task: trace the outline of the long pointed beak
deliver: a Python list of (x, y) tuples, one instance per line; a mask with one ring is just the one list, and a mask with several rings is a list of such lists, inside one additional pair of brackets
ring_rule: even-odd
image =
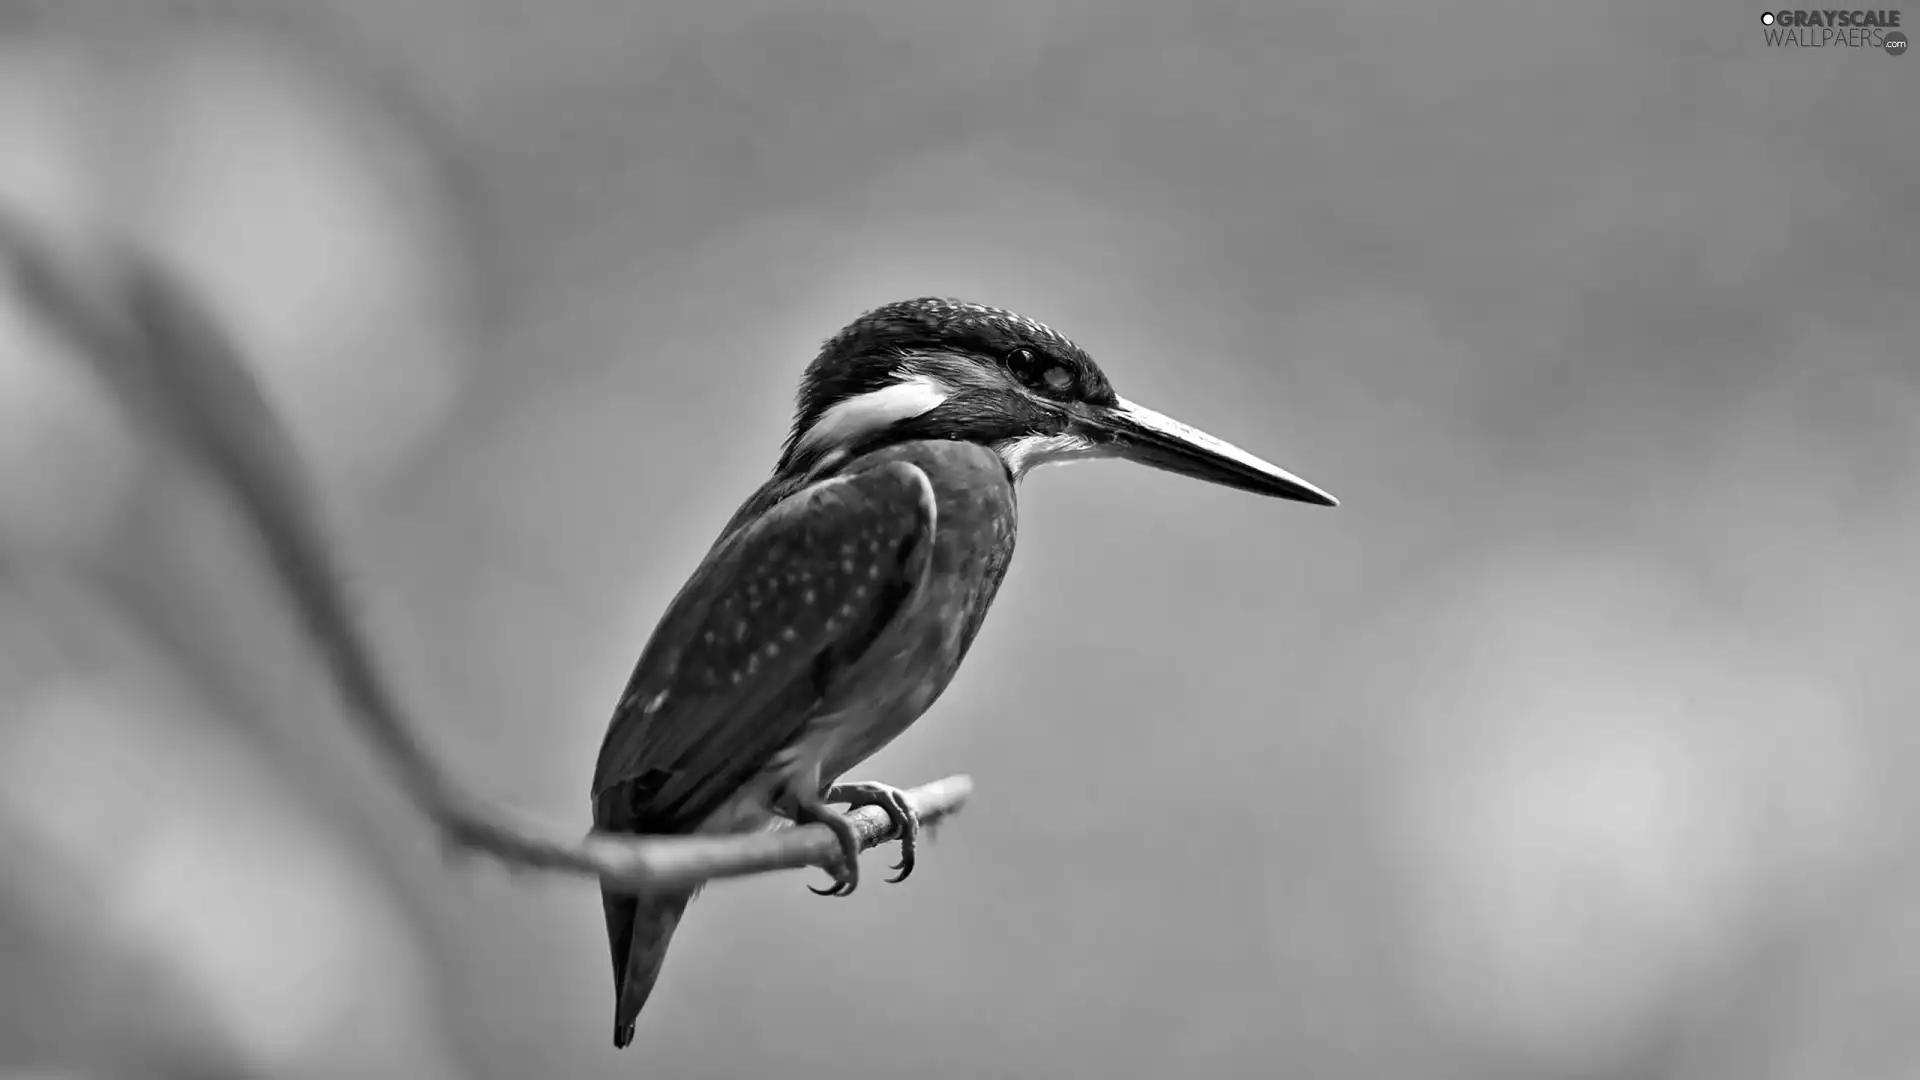
[(1104, 444), (1116, 456), (1177, 474), (1259, 494), (1326, 506), (1339, 505), (1333, 496), (1305, 480), (1232, 445), (1149, 408), (1121, 399), (1114, 406), (1099, 408), (1084, 420), (1093, 439)]

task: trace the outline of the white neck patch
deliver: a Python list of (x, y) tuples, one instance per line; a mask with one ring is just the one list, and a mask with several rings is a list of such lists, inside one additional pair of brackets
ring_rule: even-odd
[(1083, 436), (1063, 433), (1050, 435), (1032, 434), (999, 442), (995, 447), (1016, 479), (1021, 478), (1033, 468), (1048, 464), (1063, 464), (1106, 456), (1105, 448), (1096, 446), (1091, 440)]
[(930, 375), (915, 372), (892, 384), (840, 402), (826, 409), (798, 441), (798, 447), (808, 450), (843, 448), (896, 423), (928, 412), (942, 404), (951, 394), (951, 388)]

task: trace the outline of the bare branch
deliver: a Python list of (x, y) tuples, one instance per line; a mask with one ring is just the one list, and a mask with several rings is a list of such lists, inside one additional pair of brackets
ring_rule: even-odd
[[(582, 840), (563, 839), (516, 823), (465, 794), (426, 747), (346, 599), (345, 576), (332, 557), (313, 480), (236, 346), (167, 271), (124, 242), (103, 237), (86, 246), (59, 248), (16, 223), (0, 220), (0, 252), (19, 295), (88, 365), (131, 416), (180, 447), (212, 476), (255, 532), (272, 571), (356, 725), (394, 770), (403, 789), (450, 846), (491, 856), (510, 866), (593, 876), (635, 892), (684, 888), (706, 880), (828, 863), (838, 855), (831, 831), (817, 825), (728, 837), (631, 837), (595, 833)], [(956, 776), (912, 790), (908, 797), (924, 821), (932, 823), (959, 810), (972, 788), (969, 778)], [(894, 838), (895, 832), (881, 809), (864, 808), (850, 815), (864, 849)]]
[[(828, 864), (838, 856), (838, 843), (832, 832), (823, 825), (782, 826), (760, 833), (725, 836), (635, 836), (594, 832), (581, 841), (553, 839), (508, 825), (497, 813), (458, 814), (444, 824), (449, 840), (468, 850), (482, 851), (515, 866), (598, 877), (605, 883), (636, 893), (682, 890), (706, 881)], [(972, 780), (957, 774), (904, 792), (920, 823), (931, 826), (960, 810), (972, 791)], [(883, 810), (869, 805), (848, 814), (863, 850), (898, 839), (898, 831)]]

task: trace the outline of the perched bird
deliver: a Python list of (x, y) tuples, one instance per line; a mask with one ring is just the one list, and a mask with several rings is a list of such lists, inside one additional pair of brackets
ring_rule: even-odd
[[(889, 743), (927, 710), (953, 679), (996, 593), (1015, 545), (1016, 482), (1036, 465), (1115, 456), (1251, 492), (1332, 507), (1331, 495), (1271, 464), (1118, 395), (1087, 353), (1048, 327), (1005, 310), (950, 299), (924, 298), (878, 307), (830, 338), (804, 374), (793, 428), (771, 478), (741, 506), (653, 632), (613, 713), (592, 784), (593, 821), (600, 831), (646, 834), (724, 833), (761, 829), (777, 816), (832, 828), (843, 851), (829, 895), (850, 895), (859, 881), (857, 837), (835, 804), (883, 807), (900, 830), (903, 854), (892, 881), (904, 880), (915, 865), (917, 823), (898, 789), (875, 783), (838, 784), (842, 774)], [(614, 1045), (626, 1047), (691, 894), (639, 897), (602, 890), (616, 992)]]

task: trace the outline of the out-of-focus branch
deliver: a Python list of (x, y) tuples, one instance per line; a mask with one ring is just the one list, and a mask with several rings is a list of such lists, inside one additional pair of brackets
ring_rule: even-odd
[[(595, 834), (578, 841), (516, 821), (463, 792), (422, 741), (349, 605), (345, 574), (333, 559), (312, 478), (235, 345), (164, 269), (117, 239), (97, 238), (81, 248), (58, 247), (16, 222), (0, 220), (0, 252), (19, 295), (91, 368), (131, 417), (180, 447), (210, 474), (255, 532), (270, 568), (357, 726), (393, 768), (405, 792), (454, 848), (487, 854), (512, 866), (589, 875), (636, 892), (683, 888), (705, 880), (828, 863), (838, 853), (830, 831), (817, 825), (732, 837), (638, 837)], [(972, 789), (967, 777), (951, 777), (908, 793), (922, 819), (931, 823), (958, 810)], [(865, 808), (850, 816), (865, 848), (893, 839), (896, 832), (879, 809)]]

